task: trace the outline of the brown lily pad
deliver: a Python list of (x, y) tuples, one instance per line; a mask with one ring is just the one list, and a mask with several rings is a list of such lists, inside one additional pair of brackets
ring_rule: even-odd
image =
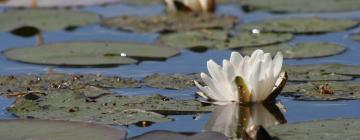
[(235, 17), (225, 16), (220, 16), (209, 14), (185, 14), (179, 13), (174, 15), (172, 14), (163, 15), (147, 17), (125, 16), (115, 17), (104, 19), (102, 22), (103, 25), (107, 27), (120, 29), (122, 30), (138, 32), (163, 32), (184, 31), (200, 29), (211, 29), (218, 28), (223, 29), (232, 28), (236, 24), (237, 20)]
[(307, 73), (312, 72), (316, 73), (329, 74), (335, 74), (351, 76), (356, 76), (356, 77), (360, 76), (360, 66), (353, 65), (349, 65), (334, 63), (330, 63), (326, 64), (313, 64), (303, 65), (287, 66), (286, 65), (285, 70), (290, 73)]
[[(90, 96), (76, 90), (64, 90), (59, 89), (40, 94), (35, 94), (36, 98), (30, 98), (27, 96), (18, 96), (15, 103), (8, 110), (19, 118), (32, 118), (56, 120), (64, 120), (93, 122), (105, 124), (117, 124), (128, 125), (144, 121), (149, 122), (168, 122), (174, 120), (163, 115), (174, 114), (189, 114), (203, 112), (208, 112), (212, 111), (212, 106), (203, 106), (199, 101), (191, 100), (175, 100), (161, 95), (145, 96), (119, 96), (112, 94), (102, 94), (102, 96)], [(88, 90), (92, 90), (90, 87)]]
[(283, 91), (282, 95), (294, 97), (295, 100), (318, 101), (324, 101), (341, 100), (345, 100), (360, 99), (360, 83), (356, 82), (342, 82), (328, 81), (324, 81), (322, 82), (312, 82), (296, 84), (290, 84), (286, 86), (285, 87)]

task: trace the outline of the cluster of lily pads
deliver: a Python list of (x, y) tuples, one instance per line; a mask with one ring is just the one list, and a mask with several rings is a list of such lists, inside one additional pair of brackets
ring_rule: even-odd
[[(358, 26), (359, 21), (344, 19), (331, 19), (315, 17), (273, 19), (243, 24), (235, 17), (226, 15), (204, 14), (186, 14), (182, 13), (158, 15), (147, 17), (125, 16), (102, 18), (98, 15), (71, 9), (47, 9), (54, 7), (73, 7), (120, 2), (116, 0), (106, 0), (102, 2), (94, 0), (83, 0), (78, 2), (64, 3), (59, 1), (35, 0), (28, 4), (17, 0), (11, 0), (7, 2), (0, 1), (0, 6), (11, 7), (30, 7), (38, 9), (9, 9), (0, 14), (0, 32), (9, 32), (23, 36), (61, 30), (71, 31), (81, 26), (96, 24), (100, 24), (105, 27), (131, 32), (155, 32), (160, 34), (156, 44), (147, 44), (127, 42), (111, 42), (102, 40), (63, 42), (8, 49), (2, 52), (6, 58), (17, 61), (36, 64), (68, 66), (107, 66), (138, 63), (145, 60), (163, 60), (181, 54), (180, 49), (202, 50), (207, 49), (231, 49), (239, 51), (246, 56), (258, 48), (273, 54), (279, 51), (283, 53), (285, 58), (293, 59), (321, 57), (339, 54), (346, 51), (346, 47), (330, 42), (302, 42), (294, 45), (288, 43), (295, 35), (302, 34), (311, 35), (342, 31)], [(146, 96), (125, 96), (117, 94), (110, 89), (119, 88), (136, 88), (149, 87), (180, 90), (194, 87), (193, 80), (199, 79), (199, 74), (150, 75), (140, 80), (115, 76), (105, 76), (93, 74), (76, 75), (56, 73), (51, 73), (44, 75), (8, 76), (0, 76), (1, 94), (10, 97), (16, 97), (16, 102), (7, 110), (19, 118), (92, 122), (103, 124), (113, 124), (146, 126), (156, 122), (169, 122), (174, 120), (167, 115), (203, 113), (215, 111), (214, 106), (194, 99), (175, 99), (157, 94)], [(315, 101), (360, 99), (360, 83), (351, 80), (360, 77), (360, 66), (337, 64), (318, 64), (312, 65), (285, 66), (284, 70), (288, 72), (290, 82), (283, 91), (282, 96), (291, 96), (298, 100), (308, 100)], [(42, 134), (34, 133), (28, 133), (32, 127), (42, 128), (42, 133), (57, 133), (59, 138), (76, 139), (123, 139), (127, 135), (122, 131), (115, 130), (106, 126), (89, 124), (57, 121), (36, 121), (20, 120), (0, 122), (0, 130), (5, 132), (0, 134), (3, 138), (14, 138), (21, 139), (24, 135), (39, 138), (47, 137)], [(343, 1), (335, 0), (304, 0), (300, 1), (274, 0), (219, 0), (218, 3), (239, 3), (244, 11), (266, 10), (272, 12), (314, 12), (358, 10), (360, 2), (356, 0)], [(307, 139), (303, 134), (312, 133), (322, 133), (332, 131), (324, 128), (339, 127), (348, 130), (346, 138), (357, 138), (357, 131), (360, 121), (356, 119), (341, 119), (297, 124), (281, 125), (267, 129), (270, 134), (281, 139), (290, 139), (294, 137)], [(160, 135), (182, 138), (187, 137), (181, 134), (169, 132), (153, 132), (132, 139), (144, 139)], [(158, 4), (163, 0), (122, 0), (128, 4)], [(215, 134), (208, 133), (192, 136), (196, 138), (201, 137), (214, 138)], [(60, 135), (70, 133), (85, 133), (90, 134), (71, 137)], [(342, 134), (335, 133), (331, 138), (336, 139), (344, 138)], [(354, 33), (350, 38), (359, 41), (360, 36)], [(20, 131), (21, 135), (2, 135)], [(215, 121), (217, 115), (221, 116), (221, 112), (215, 114)], [(56, 126), (58, 130), (48, 129)]]

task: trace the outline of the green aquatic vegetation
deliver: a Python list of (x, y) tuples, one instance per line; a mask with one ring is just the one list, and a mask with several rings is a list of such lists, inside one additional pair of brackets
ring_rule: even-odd
[(25, 120), (27, 119), (19, 119), (15, 120), (0, 120), (0, 138), (7, 140), (22, 140), (26, 139), (30, 140), (41, 139), (62, 140), (66, 139), (67, 140), (100, 140), (98, 139), (105, 140), (116, 140), (125, 139), (127, 134), (126, 131), (119, 129), (103, 125), (91, 123), (74, 122), (66, 121), (37, 120), (31, 119)]
[(129, 140), (147, 140), (151, 139), (162, 140), (178, 139), (179, 140), (227, 140), (227, 137), (220, 133), (214, 132), (202, 132), (195, 134), (197, 133), (186, 133), (186, 134), (179, 132), (175, 132), (163, 130), (154, 130), (135, 137), (129, 138)]
[(193, 48), (197, 47), (216, 48), (224, 48), (226, 43), (226, 42), (230, 37), (229, 33), (227, 31), (217, 30), (201, 30), (199, 31), (195, 31), (179, 32), (162, 35), (160, 36), (159, 41), (164, 44), (168, 46), (179, 48)]
[(169, 14), (153, 16), (149, 17), (129, 16), (123, 16), (107, 18), (102, 20), (102, 25), (107, 27), (114, 28), (122, 30), (138, 32), (157, 32), (164, 33), (178, 31), (184, 31), (204, 29), (227, 29), (231, 28), (236, 24), (237, 20), (235, 17), (229, 16), (219, 16), (211, 14), (190, 14), (178, 13), (176, 14)]
[(220, 49), (230, 48), (231, 49), (245, 47), (253, 47), (279, 43), (288, 41), (292, 39), (292, 34), (284, 33), (286, 34), (272, 33), (253, 34), (249, 32), (242, 32), (231, 37), (228, 31), (215, 30), (203, 30), (199, 31), (195, 31), (179, 32), (169, 34), (161, 35), (159, 41), (164, 44), (172, 47), (181, 48), (193, 48), (200, 47)]
[(254, 50), (259, 49), (261, 49), (274, 55), (275, 53), (279, 51), (283, 53), (285, 59), (286, 58), (297, 59), (304, 58), (308, 58), (321, 57), (334, 55), (339, 54), (345, 51), (347, 49), (346, 48), (340, 45), (327, 42), (306, 42), (302, 43), (297, 43), (294, 47), (288, 44), (282, 44), (259, 47), (255, 47), (243, 48), (240, 51), (241, 54), (247, 55), (251, 54)]
[(313, 82), (294, 84), (290, 84), (285, 87), (282, 94), (284, 96), (289, 96), (294, 97), (295, 100), (316, 101), (322, 101), (341, 100), (345, 100), (360, 99), (360, 83), (358, 82), (349, 82), (351, 81), (346, 82), (326, 81), (322, 81), (320, 82)]
[(359, 10), (360, 8), (360, 2), (357, 0), (304, 0), (239, 0), (238, 3), (242, 4), (244, 10), (249, 11), (264, 10), (272, 12), (326, 12), (347, 11), (352, 11)]
[(163, 115), (180, 114), (191, 114), (195, 113), (208, 112), (212, 111), (212, 106), (204, 106), (199, 101), (191, 100), (177, 100), (160, 95), (144, 96), (121, 96), (113, 94), (102, 94), (98, 96), (88, 96), (76, 90), (64, 90), (58, 89), (49, 91), (49, 90), (42, 94), (38, 93), (27, 94), (22, 96), (18, 96), (15, 103), (7, 110), (18, 117), (23, 118), (32, 118), (56, 120), (64, 120), (93, 122), (105, 124), (115, 124), (128, 125), (144, 121), (149, 122), (168, 122), (173, 120)]
[(298, 140), (308, 140), (310, 139), (315, 140), (319, 139), (334, 140), (345, 139), (343, 138), (350, 139), (358, 139), (359, 135), (360, 123), (360, 119), (334, 119), (332, 120), (327, 120), (311, 121), (305, 122), (293, 123), (271, 127), (267, 129), (271, 136), (275, 137), (276, 139), (283, 140), (295, 139)]
[(240, 32), (240, 33), (236, 35), (232, 38), (230, 39), (228, 44), (228, 48), (235, 48), (254, 47), (268, 45), (281, 43), (282, 42), (286, 42), (292, 39), (293, 37), (293, 35), (288, 33), (280, 33), (282, 34), (276, 33), (265, 33), (255, 34), (248, 32)]
[(0, 31), (5, 32), (12, 31), (24, 27), (32, 27), (37, 29), (41, 31), (51, 31), (62, 30), (68, 28), (72, 28), (92, 24), (98, 23), (98, 17), (96, 14), (78, 11), (74, 10), (52, 9), (23, 9), (21, 10), (10, 10), (3, 12), (5, 13), (0, 13)]
[(240, 27), (244, 30), (247, 30), (258, 29), (262, 32), (271, 32), (284, 33), (307, 34), (317, 34), (331, 32), (343, 31), (344, 30), (355, 27), (355, 26), (359, 25), (359, 22), (354, 20), (344, 19), (330, 19), (315, 17), (306, 17), (302, 18), (292, 18), (274, 19), (270, 19), (253, 23), (243, 25)]
[(176, 49), (165, 47), (148, 44), (133, 43), (121, 42), (97, 42), (93, 41), (91, 42), (68, 42), (62, 43), (46, 44), (36, 47), (13, 48), (3, 51), (3, 55), (4, 55), (9, 59), (22, 62), (38, 64), (56, 65), (69, 66), (101, 66), (127, 64), (133, 64), (139, 62), (135, 59), (165, 59), (176, 55), (180, 53), (180, 51)]

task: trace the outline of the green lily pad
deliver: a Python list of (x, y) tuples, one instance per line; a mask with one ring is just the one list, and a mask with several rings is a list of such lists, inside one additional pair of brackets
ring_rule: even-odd
[(249, 32), (241, 32), (241, 33), (230, 39), (228, 47), (231, 48), (248, 47), (261, 46), (275, 44), (283, 42), (286, 42), (292, 39), (292, 34), (284, 33), (286, 34), (270, 33), (253, 34)]
[(179, 32), (175, 33), (167, 34), (160, 36), (160, 42), (169, 46), (179, 48), (192, 48), (196, 47), (217, 48), (224, 48), (225, 42), (229, 39), (229, 35), (228, 32), (219, 30), (204, 30), (200, 31), (195, 31)]
[(360, 41), (360, 34), (354, 34), (350, 36), (352, 37), (351, 38), (356, 41)]
[[(68, 42), (66, 43), (47, 44), (36, 47), (32, 47), (9, 49), (6, 50), (2, 53), (9, 59), (14, 60), (22, 62), (38, 64), (59, 65), (82, 66), (100, 66), (109, 65), (128, 64), (132, 64), (138, 62), (132, 58), (147, 59), (164, 59), (178, 54), (179, 50), (174, 49), (165, 47), (161, 47), (148, 44), (131, 43), (113, 42)], [(125, 54), (127, 56), (120, 56)]]
[(33, 27), (38, 29), (41, 31), (53, 31), (60, 30), (71, 27), (76, 27), (91, 24), (98, 23), (98, 16), (95, 14), (77, 11), (73, 10), (49, 9), (24, 9), (22, 10), (10, 10), (0, 14), (0, 31), (3, 32), (11, 31), (17, 29), (24, 27)]
[(26, 1), (22, 0), (9, 0), (2, 3), (0, 1), (0, 7), (17, 7), (38, 8), (43, 8), (62, 7), (70, 7), (87, 6), (103, 4), (119, 2), (119, 0), (82, 0), (72, 1), (54, 0), (30, 0)]
[(245, 25), (242, 26), (242, 29), (247, 30), (258, 29), (263, 32), (270, 32), (285, 33), (306, 34), (315, 34), (331, 32), (342, 31), (356, 26), (360, 23), (358, 22), (353, 20), (341, 19), (327, 19), (315, 17), (311, 17), (307, 18), (294, 18), (276, 19), (272, 19)]
[(283, 91), (282, 95), (294, 97), (297, 100), (319, 101), (338, 100), (345, 100), (360, 99), (360, 83), (356, 82), (342, 82), (328, 81), (325, 81), (321, 82), (312, 82), (296, 84), (290, 84), (286, 86), (285, 87)]
[(237, 2), (239, 2), (242, 4), (244, 9), (248, 11), (263, 10), (265, 10), (273, 12), (325, 12), (346, 11), (359, 10), (360, 8), (360, 2), (356, 0), (319, 0), (313, 1), (315, 0), (241, 0)]
[(289, 44), (285, 44), (273, 45), (261, 47), (257, 47), (241, 48), (240, 52), (245, 55), (250, 55), (253, 51), (257, 49), (261, 49), (274, 55), (279, 51), (283, 53), (285, 59), (286, 58), (296, 59), (303, 58), (308, 58), (321, 57), (334, 55), (339, 54), (345, 51), (347, 49), (337, 44), (334, 44), (326, 42), (305, 42), (303, 43), (299, 43), (294, 47), (290, 46)]
[(219, 16), (211, 14), (189, 14), (180, 13), (176, 14), (171, 14), (155, 16), (147, 17), (125, 16), (115, 17), (104, 19), (102, 22), (103, 25), (107, 27), (120, 29), (122, 30), (140, 32), (165, 32), (182, 31), (186, 31), (200, 29), (210, 29), (219, 28), (223, 29), (232, 28), (236, 24), (237, 20), (235, 17), (225, 16)]
[(332, 120), (328, 120), (312, 121), (304, 122), (289, 124), (275, 126), (267, 129), (271, 136), (275, 137), (280, 140), (288, 140), (292, 139), (301, 140), (317, 140), (321, 139), (328, 140), (334, 140), (345, 139), (354, 140), (358, 139), (360, 134), (358, 130), (360, 129), (360, 119), (334, 119)]
[(13, 106), (8, 109), (13, 114), (21, 118), (32, 118), (56, 120), (64, 120), (93, 122), (105, 124), (121, 124), (126, 125), (144, 121), (153, 122), (168, 122), (174, 120), (163, 115), (174, 114), (190, 114), (202, 112), (208, 112), (212, 111), (212, 106), (203, 106), (199, 101), (191, 100), (175, 100), (161, 95), (145, 96), (119, 96), (112, 94), (104, 94), (101, 96), (88, 96), (84, 93), (72, 90), (64, 90), (58, 89), (39, 94), (32, 94), (30, 99), (30, 94), (23, 96), (19, 96)]
[(5, 140), (38, 140), (42, 139), (43, 140), (47, 139), (56, 140), (100, 140), (98, 139), (105, 140), (118, 140), (126, 138), (126, 131), (119, 129), (113, 128), (108, 126), (90, 123), (73, 122), (65, 121), (36, 120), (30, 119), (32, 120), (26, 120), (20, 119), (22, 120), (0, 120), (0, 137)]
[(150, 75), (144, 78), (144, 81), (145, 85), (152, 87), (167, 89), (182, 89), (187, 88), (194, 87), (193, 79), (194, 80), (201, 81), (200, 78), (200, 74), (192, 74), (188, 75), (178, 74), (168, 75), (152, 74), (154, 75)]
[(356, 76), (356, 77), (360, 76), (360, 66), (353, 65), (349, 65), (333, 63), (328, 63), (330, 64), (312, 64), (304, 65), (286, 66), (284, 70), (290, 73), (307, 73), (312, 72), (316, 73), (329, 74), (336, 74), (352, 76)]

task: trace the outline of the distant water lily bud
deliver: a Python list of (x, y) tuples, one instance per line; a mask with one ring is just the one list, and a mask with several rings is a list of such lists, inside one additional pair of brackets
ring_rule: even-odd
[(164, 0), (166, 7), (169, 12), (207, 12), (213, 12), (215, 9), (215, 0)]
[(124, 57), (128, 55), (126, 53), (122, 53), (121, 52), (120, 56)]
[(260, 34), (261, 33), (260, 30), (255, 28), (256, 29), (252, 29), (251, 33), (254, 34)]
[(212, 60), (207, 61), (207, 65), (210, 76), (204, 73), (201, 73), (201, 77), (206, 86), (202, 86), (196, 80), (195, 82), (196, 86), (202, 91), (197, 93), (204, 98), (216, 104), (224, 104), (236, 102), (241, 103), (268, 102), (276, 101), (275, 99), (285, 85), (287, 78), (286, 72), (280, 73), (281, 71), (283, 60), (283, 56), (279, 51), (273, 59), (272, 58), (270, 53), (265, 53), (261, 50), (257, 50), (252, 53), (252, 55), (243, 57), (239, 52), (232, 52), (230, 60), (223, 60), (223, 66), (221, 67)]

